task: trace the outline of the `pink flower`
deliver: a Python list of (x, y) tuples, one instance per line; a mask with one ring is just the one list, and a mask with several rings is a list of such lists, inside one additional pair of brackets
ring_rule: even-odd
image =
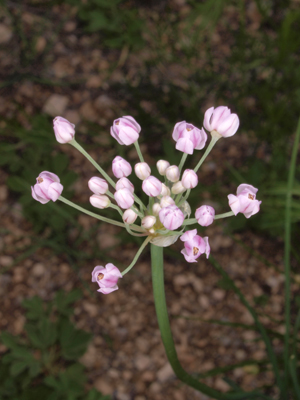
[(115, 177), (119, 178), (126, 177), (130, 175), (132, 171), (132, 167), (131, 166), (126, 160), (119, 156), (116, 156), (113, 161), (112, 164), (112, 170)]
[(203, 238), (197, 235), (197, 230), (196, 229), (185, 232), (179, 239), (184, 242), (184, 248), (181, 252), (184, 256), (187, 262), (196, 262), (196, 260), (200, 255), (205, 253), (208, 260), (210, 252), (210, 247), (208, 241), (208, 237)]
[(143, 162), (139, 162), (141, 163), (137, 163), (134, 168), (135, 169), (135, 173), (138, 178), (142, 180), (144, 180), (150, 176), (151, 172), (150, 166), (147, 163)]
[(133, 224), (137, 218), (138, 215), (131, 209), (127, 209), (124, 213), (122, 218), (125, 223), (129, 224)]
[(176, 149), (188, 154), (193, 154), (194, 149), (202, 149), (205, 145), (207, 139), (207, 135), (203, 128), (201, 130), (191, 124), (185, 122), (187, 121), (183, 121), (176, 124), (173, 131), (172, 135), (173, 139), (177, 142), (176, 145)]
[(148, 178), (143, 181), (142, 185), (142, 189), (148, 196), (153, 197), (159, 196), (162, 190), (162, 184), (158, 179), (153, 176), (149, 176)]
[(104, 194), (108, 191), (108, 183), (104, 179), (97, 177), (92, 177), (88, 182), (89, 189), (95, 194), (99, 195)]
[(101, 266), (96, 266), (92, 272), (92, 282), (97, 282), (100, 288), (96, 291), (106, 294), (110, 293), (118, 289), (117, 282), (119, 278), (122, 278), (122, 275), (118, 268), (111, 263), (107, 263), (105, 267)]
[(175, 205), (175, 201), (169, 196), (163, 196), (160, 201), (160, 205), (162, 209), (163, 208), (167, 207), (171, 205)]
[(173, 166), (169, 166), (166, 170), (166, 176), (169, 181), (173, 182), (173, 183), (178, 181), (180, 177), (180, 174), (179, 167), (175, 165), (171, 165)]
[(93, 194), (95, 195), (90, 196), (90, 202), (92, 205), (93, 206), (100, 209), (104, 209), (110, 206), (111, 202), (109, 198), (105, 195), (99, 195)]
[(198, 183), (198, 177), (196, 173), (192, 170), (188, 169), (184, 171), (181, 181), (184, 188), (185, 187), (187, 189), (191, 189), (196, 187)]
[(184, 220), (184, 215), (180, 209), (175, 205), (171, 205), (169, 206), (161, 209), (159, 213), (159, 218), (164, 227), (169, 230), (175, 230), (182, 225), (182, 224)]
[(215, 211), (213, 207), (205, 205), (203, 205), (196, 210), (195, 215), (196, 218), (198, 222), (201, 226), (208, 226), (213, 223), (215, 214)]
[(113, 125), (110, 129), (111, 136), (115, 138), (121, 145), (130, 145), (134, 143), (134, 142), (138, 140), (141, 129), (140, 125), (136, 121), (133, 117), (129, 116), (124, 116), (120, 118), (113, 121)]
[(228, 107), (222, 106), (216, 108), (212, 107), (208, 109), (205, 113), (204, 120), (204, 126), (209, 132), (216, 131), (223, 137), (228, 137), (233, 136), (236, 132), (239, 126), (239, 119), (237, 115), (232, 113)]
[(60, 184), (60, 180), (58, 176), (53, 173), (46, 171), (42, 171), (44, 172), (40, 173), (37, 179), (37, 183), (31, 188), (32, 192), (32, 197), (36, 200), (43, 204), (45, 204), (51, 200), (55, 202), (61, 194), (63, 190), (63, 185)]
[(134, 185), (125, 177), (123, 177), (117, 181), (116, 184), (116, 190), (118, 190), (126, 188), (132, 193), (134, 193)]
[(130, 190), (126, 188), (122, 189), (117, 190), (114, 194), (114, 197), (119, 207), (120, 207), (123, 209), (127, 209), (131, 207), (134, 203), (134, 197)]
[(56, 138), (56, 140), (60, 143), (64, 144), (69, 142), (74, 138), (75, 132), (75, 125), (71, 123), (66, 119), (62, 117), (58, 116), (54, 118), (53, 123), (53, 127)]
[(157, 164), (157, 168), (160, 175), (164, 176), (166, 174), (166, 170), (170, 165), (170, 163), (168, 161), (164, 160), (158, 160), (156, 166)]
[(240, 212), (244, 214), (246, 218), (249, 218), (260, 210), (260, 206), (261, 202), (256, 199), (256, 194), (258, 190), (251, 185), (245, 184), (240, 184), (237, 189), (237, 194), (236, 196), (232, 194), (228, 195), (229, 205), (234, 214), (236, 215)]
[(148, 215), (143, 218), (141, 222), (141, 226), (147, 230), (152, 228), (156, 222), (156, 217), (152, 215)]

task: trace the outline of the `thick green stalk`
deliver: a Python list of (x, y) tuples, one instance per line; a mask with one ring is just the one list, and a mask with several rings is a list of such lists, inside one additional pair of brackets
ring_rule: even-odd
[(139, 158), (141, 162), (144, 162), (144, 159), (139, 146), (138, 139), (135, 143), (134, 141), (134, 145), (138, 154)]
[(290, 304), (291, 300), (290, 295), (290, 262), (291, 240), (291, 212), (292, 194), (295, 172), (296, 163), (299, 143), (300, 135), (300, 118), (299, 120), (296, 135), (293, 147), (292, 155), (290, 165), (288, 179), (286, 199), (285, 222), (285, 250), (284, 254), (285, 268), (285, 329), (284, 362), (284, 382), (285, 388), (287, 391), (288, 385), (289, 359), (290, 324)]
[(178, 169), (179, 167), (180, 174), (182, 169), (182, 168), (186, 160), (188, 155), (187, 153), (183, 153), (180, 163)]
[(227, 394), (219, 392), (200, 382), (184, 370), (179, 361), (175, 347), (170, 326), (166, 303), (164, 284), (163, 248), (151, 244), (152, 279), (154, 299), (157, 318), (162, 339), (165, 349), (167, 357), (177, 378), (189, 386), (215, 399), (226, 400), (232, 399), (233, 400), (242, 399), (259, 398), (260, 393), (247, 393), (243, 392), (227, 393)]

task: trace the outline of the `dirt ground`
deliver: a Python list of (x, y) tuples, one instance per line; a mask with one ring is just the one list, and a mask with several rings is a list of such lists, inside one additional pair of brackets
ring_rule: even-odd
[[(186, 387), (175, 378), (165, 355), (156, 320), (152, 293), (149, 249), (143, 253), (135, 268), (122, 281), (118, 291), (106, 296), (97, 293), (95, 285), (90, 282), (92, 268), (103, 261), (95, 259), (94, 264), (82, 263), (76, 272), (68, 263), (65, 254), (55, 255), (48, 249), (40, 249), (10, 268), (15, 259), (22, 254), (22, 248), (35, 242), (35, 235), (30, 224), (22, 216), (22, 211), (15, 194), (10, 193), (6, 185), (7, 173), (2, 170), (0, 178), (0, 265), (3, 272), (0, 276), (1, 307), (0, 312), (0, 329), (17, 334), (21, 334), (25, 320), (20, 302), (25, 298), (37, 295), (48, 301), (60, 287), (67, 291), (75, 287), (83, 288), (82, 281), (87, 282), (91, 291), (84, 289), (84, 298), (75, 305), (75, 325), (93, 333), (93, 340), (81, 361), (86, 367), (90, 385), (118, 400), (161, 400), (165, 399), (184, 400), (207, 400), (208, 397)], [(152, 49), (142, 49), (138, 55), (128, 53), (128, 49), (107, 51), (100, 48), (97, 35), (86, 35), (77, 27), (75, 18), (76, 10), (63, 6), (55, 6), (48, 20), (33, 7), (27, 7), (21, 15), (26, 31), (36, 33), (34, 50), (36, 57), (33, 64), (22, 65), (15, 60), (20, 58), (22, 44), (16, 41), (12, 28), (12, 18), (3, 14), (0, 26), (2, 46), (0, 53), (0, 68), (2, 73), (31, 74), (34, 69), (41, 79), (25, 79), (1, 90), (0, 98), (0, 115), (6, 118), (14, 118), (25, 126), (30, 126), (30, 116), (43, 112), (53, 117), (59, 114), (76, 124), (82, 137), (87, 134), (87, 122), (97, 123), (102, 134), (100, 141), (104, 143), (108, 139), (110, 122), (131, 106), (112, 92), (111, 85), (129, 80), (133, 85), (150, 73), (153, 85), (169, 80), (183, 88), (191, 73), (179, 63), (146, 68)], [(253, 325), (252, 317), (233, 293), (221, 287), (219, 275), (203, 256), (196, 264), (187, 264), (183, 259), (174, 263), (172, 256), (166, 256), (165, 273), (167, 299), (174, 337), (180, 361), (189, 372), (203, 373), (213, 368), (242, 362), (248, 359), (266, 361), (265, 346), (256, 332), (205, 322), (211, 319)], [(207, 227), (205, 234), (209, 236), (212, 253), (252, 304), (256, 298), (265, 294), (269, 297), (264, 305), (256, 306), (266, 327), (284, 334), (283, 311), (283, 242), (279, 239), (270, 239), (249, 231), (231, 236), (225, 233), (226, 221)], [(231, 138), (230, 144), (220, 142), (202, 170), (203, 182), (222, 176), (222, 159), (240, 163), (240, 151), (247, 148), (247, 135), (242, 132), (240, 136)], [(136, 243), (121, 244), (118, 236), (121, 229), (101, 224), (96, 231), (95, 240), (101, 250), (113, 247), (110, 254), (124, 264), (129, 264), (137, 251)], [(262, 385), (269, 385), (271, 394), (276, 396), (276, 389), (272, 389), (274, 377), (269, 364), (262, 364), (261, 369), (255, 365), (239, 367), (226, 375), (247, 390), (252, 390)], [(93, 176), (93, 167), (73, 149), (60, 146), (59, 150), (66, 152), (71, 158), (70, 168), (81, 175), (74, 187), (74, 201), (88, 201), (87, 177)], [(221, 391), (228, 391), (229, 385), (219, 376), (202, 379), (205, 383)], [(86, 216), (80, 216), (78, 222), (87, 230), (97, 223)], [(155, 104), (145, 101), (140, 106), (155, 115)], [(71, 85), (47, 85), (40, 80), (66, 81)], [(53, 33), (55, 15), (62, 26), (61, 32)], [(174, 1), (174, 6), (182, 13), (186, 12), (184, 2)], [(278, 338), (273, 343), (278, 354), (282, 350)], [(182, 242), (174, 244), (174, 248), (180, 253)], [(49, 52), (44, 50), (52, 39), (53, 44)], [(293, 282), (292, 293), (300, 287)], [(38, 34), (37, 27), (43, 27), (43, 33)], [(201, 111), (206, 110), (206, 104), (201, 104)], [(229, 52), (228, 45), (221, 48)], [(245, 245), (254, 250), (253, 255)], [(5, 351), (4, 346), (0, 346), (1, 353)], [(221, 40), (217, 33), (215, 41)], [(265, 257), (267, 264), (260, 257)]]

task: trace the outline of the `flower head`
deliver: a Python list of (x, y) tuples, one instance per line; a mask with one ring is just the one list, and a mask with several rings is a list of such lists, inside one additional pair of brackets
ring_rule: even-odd
[(194, 149), (202, 149), (205, 145), (207, 139), (207, 135), (203, 128), (201, 130), (191, 124), (186, 122), (187, 121), (183, 121), (176, 124), (173, 131), (172, 135), (173, 139), (177, 142), (176, 145), (176, 149), (188, 154), (193, 154)]
[(132, 193), (129, 189), (125, 188), (117, 190), (114, 194), (114, 197), (119, 207), (126, 209), (130, 208), (134, 203), (134, 197)]
[(108, 207), (111, 203), (110, 199), (105, 195), (99, 195), (93, 194), (95, 195), (90, 196), (90, 203), (95, 207), (100, 209), (104, 209)]
[(237, 115), (231, 112), (229, 108), (224, 106), (220, 106), (216, 108), (212, 107), (208, 109), (205, 113), (204, 120), (204, 126), (209, 132), (216, 131), (223, 137), (228, 137), (233, 136), (236, 132), (239, 126), (239, 119)]
[(104, 179), (97, 177), (92, 177), (88, 182), (89, 189), (95, 194), (99, 195), (104, 194), (108, 191), (108, 184), (105, 179)]
[(69, 142), (74, 138), (75, 132), (75, 125), (71, 123), (66, 119), (62, 117), (58, 116), (54, 118), (53, 123), (53, 127), (56, 139), (59, 143), (64, 144)]
[(184, 256), (187, 262), (195, 262), (200, 255), (205, 253), (208, 259), (210, 252), (210, 247), (208, 241), (208, 237), (203, 238), (197, 235), (197, 231), (195, 228), (194, 230), (186, 231), (179, 239), (184, 242), (184, 248), (181, 252)]
[(143, 162), (139, 162), (141, 163), (137, 163), (134, 168), (135, 169), (135, 173), (138, 178), (142, 180), (144, 180), (150, 176), (151, 172), (150, 166), (147, 163)]
[(60, 182), (59, 178), (56, 174), (46, 171), (42, 171), (44, 172), (40, 173), (37, 179), (37, 183), (31, 188), (32, 192), (32, 197), (36, 200), (43, 204), (45, 204), (51, 200), (55, 202), (61, 194), (63, 190), (63, 186)]
[(99, 286), (98, 292), (102, 292), (103, 294), (107, 294), (112, 292), (118, 289), (117, 282), (119, 278), (122, 278), (122, 275), (118, 268), (111, 263), (107, 263), (105, 267), (101, 266), (96, 266), (92, 272), (92, 282), (97, 282)]
[(124, 213), (122, 218), (125, 223), (129, 224), (133, 224), (137, 218), (138, 215), (131, 209), (127, 209)]
[(139, 137), (139, 134), (141, 130), (140, 126), (134, 118), (130, 116), (124, 116), (120, 118), (113, 121), (113, 125), (110, 129), (111, 136), (117, 140), (119, 144), (124, 145), (130, 145), (137, 141)]
[(169, 230), (175, 230), (182, 225), (182, 224), (184, 220), (184, 215), (182, 211), (175, 205), (171, 205), (161, 209), (159, 213), (159, 218), (164, 227)]
[(249, 218), (260, 210), (260, 206), (261, 202), (256, 199), (256, 193), (259, 190), (251, 185), (245, 184), (240, 184), (237, 189), (237, 194), (236, 196), (232, 194), (228, 195), (229, 205), (234, 214), (236, 215), (240, 212), (244, 214), (246, 218)]
[(196, 218), (198, 223), (202, 226), (208, 226), (212, 224), (214, 220), (215, 212), (214, 208), (210, 206), (204, 205), (203, 205), (196, 210), (195, 215)]
[(157, 178), (153, 176), (150, 176), (144, 180), (142, 185), (142, 189), (147, 195), (151, 197), (155, 197), (161, 194), (162, 188), (162, 184)]
[(119, 156), (116, 156), (113, 161), (112, 164), (112, 170), (115, 177), (119, 178), (126, 177), (130, 175), (132, 171), (132, 167), (131, 166), (126, 160)]
[(198, 177), (194, 170), (192, 170), (188, 169), (184, 171), (181, 181), (184, 188), (189, 189), (195, 188), (197, 186), (198, 182)]
[(134, 185), (130, 182), (128, 178), (124, 177), (121, 177), (116, 183), (116, 190), (118, 190), (126, 188), (132, 193), (134, 193)]

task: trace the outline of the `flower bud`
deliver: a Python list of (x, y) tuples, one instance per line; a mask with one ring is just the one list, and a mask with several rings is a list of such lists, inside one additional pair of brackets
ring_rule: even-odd
[(192, 170), (188, 169), (184, 171), (181, 181), (183, 186), (187, 189), (191, 189), (196, 187), (198, 183), (198, 177), (196, 173)]
[(169, 188), (163, 183), (162, 184), (162, 189), (160, 195), (163, 196), (170, 196), (171, 192)]
[(186, 189), (182, 184), (182, 181), (177, 181), (179, 182), (174, 183), (171, 189), (172, 193), (175, 194), (179, 194), (183, 193)]
[(130, 190), (126, 188), (118, 190), (114, 193), (114, 197), (119, 207), (123, 209), (127, 209), (131, 207), (134, 203), (134, 197)]
[(142, 219), (141, 226), (146, 229), (151, 229), (156, 222), (156, 217), (151, 215), (147, 215), (149, 216), (146, 216)]
[(43, 172), (39, 174), (38, 178), (36, 178), (37, 183), (31, 188), (32, 192), (32, 197), (36, 200), (40, 202), (41, 204), (45, 204), (51, 200), (55, 202), (61, 194), (63, 190), (63, 186), (60, 182), (59, 177), (55, 174), (47, 171), (43, 171)]
[(88, 182), (89, 189), (95, 194), (99, 195), (104, 194), (108, 191), (108, 183), (104, 179), (97, 177), (92, 177)]
[(205, 205), (203, 205), (196, 210), (195, 215), (196, 218), (198, 222), (201, 226), (208, 226), (213, 223), (215, 214), (215, 211), (213, 207)]
[(194, 230), (186, 231), (179, 239), (184, 242), (184, 248), (181, 252), (184, 256), (187, 262), (195, 262), (200, 255), (205, 253), (208, 259), (210, 252), (210, 247), (208, 241), (208, 237), (203, 238), (197, 235), (197, 231), (195, 228)]
[(134, 193), (134, 185), (130, 182), (128, 178), (124, 177), (123, 177), (117, 181), (115, 189), (118, 190), (126, 188), (132, 193)]
[(56, 139), (58, 142), (64, 144), (69, 142), (74, 138), (75, 132), (75, 125), (71, 123), (66, 119), (62, 117), (58, 116), (54, 118), (53, 123), (53, 127)]
[(180, 209), (175, 205), (172, 205), (161, 209), (159, 213), (159, 219), (166, 229), (171, 230), (175, 230), (182, 225), (182, 224), (184, 220), (184, 215)]
[(137, 163), (134, 168), (135, 169), (135, 173), (138, 178), (142, 180), (144, 180), (150, 176), (151, 172), (150, 166), (147, 163), (143, 162), (139, 162), (141, 163)]
[(122, 219), (123, 217), (123, 221), (128, 224), (133, 224), (137, 218), (138, 215), (131, 209), (127, 209), (124, 213)]
[(222, 106), (216, 108), (212, 107), (208, 109), (205, 113), (204, 120), (204, 126), (209, 132), (216, 131), (223, 137), (228, 137), (233, 136), (236, 132), (239, 126), (239, 119), (237, 115), (232, 113), (228, 107)]
[(131, 166), (126, 160), (119, 156), (116, 156), (113, 161), (112, 164), (112, 170), (115, 177), (119, 178), (126, 177), (130, 175), (132, 171), (132, 167)]
[(156, 165), (157, 165), (157, 167), (159, 174), (163, 176), (166, 175), (166, 170), (170, 165), (171, 164), (167, 161), (163, 160), (159, 160)]
[(172, 165), (166, 169), (166, 176), (169, 181), (173, 182), (177, 182), (179, 180), (180, 176), (180, 172), (178, 166)]
[(240, 184), (237, 189), (237, 194), (236, 196), (232, 194), (228, 195), (229, 205), (231, 209), (234, 213), (236, 215), (240, 212), (244, 214), (246, 218), (249, 218), (260, 210), (260, 206), (261, 202), (256, 199), (256, 194), (258, 190), (251, 185), (245, 184)]
[(158, 216), (159, 212), (161, 209), (161, 207), (159, 203), (154, 203), (152, 208), (152, 212), (154, 216)]
[(205, 145), (207, 139), (207, 135), (203, 128), (201, 130), (189, 123), (186, 123), (186, 121), (183, 121), (176, 124), (174, 128), (172, 136), (176, 142), (176, 149), (185, 153), (189, 154), (193, 154), (194, 149), (202, 149)]
[(171, 205), (175, 205), (175, 201), (169, 196), (165, 196), (161, 198), (160, 204), (161, 208), (167, 207)]
[(111, 203), (110, 199), (105, 195), (97, 195), (95, 194), (91, 196), (89, 200), (92, 205), (93, 206), (100, 209), (104, 209), (108, 207)]
[(122, 275), (118, 268), (111, 263), (107, 263), (105, 267), (101, 266), (96, 266), (92, 272), (92, 282), (97, 282), (99, 286), (98, 292), (102, 292), (104, 294), (108, 294), (118, 289), (117, 282), (119, 278), (122, 278)]
[(129, 116), (124, 116), (120, 118), (113, 121), (113, 125), (110, 129), (111, 136), (117, 140), (119, 144), (124, 145), (130, 145), (138, 140), (141, 129), (140, 125), (136, 121), (133, 117)]
[(162, 188), (162, 184), (158, 179), (153, 176), (149, 176), (148, 178), (144, 180), (142, 185), (142, 189), (147, 195), (151, 197), (155, 197), (159, 195), (161, 192)]

